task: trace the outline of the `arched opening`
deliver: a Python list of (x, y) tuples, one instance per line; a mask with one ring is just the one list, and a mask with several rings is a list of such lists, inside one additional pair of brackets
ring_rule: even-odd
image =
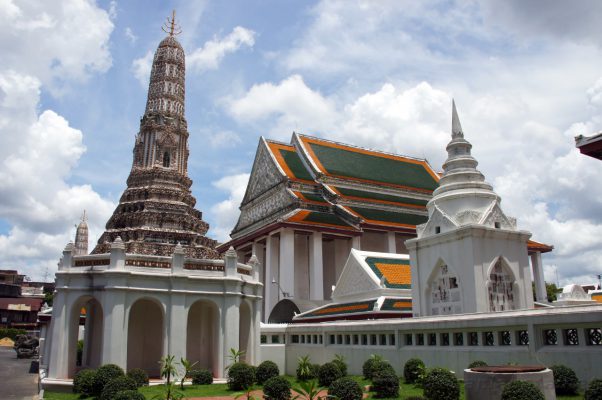
[[(268, 323), (291, 323), (294, 316), (302, 312), (296, 303), (289, 299), (283, 299), (276, 304), (272, 310), (268, 318)], [(318, 306), (317, 304), (313, 304), (314, 308)]]
[(95, 368), (101, 365), (101, 359), (103, 340), (103, 312), (102, 307), (98, 301), (94, 298), (86, 296), (75, 302), (72, 307), (69, 321), (68, 344), (69, 348), (68, 355), (68, 376), (73, 377), (80, 370), (86, 368)]
[(239, 310), (239, 351), (243, 352), (243, 356), (241, 357), (241, 361), (245, 361), (247, 362), (251, 361), (252, 355), (248, 353), (252, 347), (251, 341), (253, 337), (252, 331), (252, 327), (251, 308), (248, 303), (244, 300), (242, 300)]
[(164, 318), (163, 311), (160, 305), (154, 301), (147, 299), (142, 299), (135, 302), (132, 306), (129, 313), (127, 340), (127, 369), (139, 368), (145, 370), (150, 377), (159, 377), (160, 373), (160, 366), (159, 362), (163, 355), (163, 336)]
[(461, 290), (458, 278), (454, 271), (444, 262), (440, 260), (431, 274), (427, 291), (427, 296), (430, 306), (429, 315), (446, 315), (462, 313), (463, 309), (462, 305)]
[(186, 358), (193, 363), (198, 361), (197, 368), (203, 368), (213, 372), (214, 376), (217, 376), (217, 364), (219, 347), (218, 342), (219, 330), (219, 313), (216, 305), (209, 301), (197, 301), (190, 307), (187, 320), (186, 351)]
[(170, 157), (169, 152), (165, 151), (163, 157), (163, 167), (164, 167), (168, 168), (170, 165)]
[(489, 274), (489, 278), (487, 284), (489, 304), (490, 311), (502, 311), (515, 309), (516, 302), (514, 290), (514, 277), (510, 269), (500, 256), (491, 269)]

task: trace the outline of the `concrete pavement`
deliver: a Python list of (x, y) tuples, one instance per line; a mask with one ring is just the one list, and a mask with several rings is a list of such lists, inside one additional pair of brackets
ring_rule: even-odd
[(37, 377), (37, 373), (29, 373), (31, 361), (31, 359), (17, 359), (16, 354), (12, 347), (0, 347), (0, 399), (7, 400), (28, 400), (37, 399), (38, 390)]

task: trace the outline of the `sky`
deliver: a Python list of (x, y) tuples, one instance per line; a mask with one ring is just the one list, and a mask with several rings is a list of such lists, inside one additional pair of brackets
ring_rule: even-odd
[(190, 135), (189, 175), (194, 181), (192, 189), (204, 219), (212, 225), (208, 236), (224, 242), (235, 224), (260, 135), (288, 143), (293, 131), (374, 149), (423, 158), (440, 171), (451, 129), (451, 101), (454, 97), (466, 138), (471, 142), (480, 169), (502, 199), (504, 212), (517, 218), (519, 228), (531, 231), (535, 240), (554, 245), (554, 251), (543, 256), (546, 281), (561, 284), (595, 282), (602, 271), (602, 162), (582, 155), (575, 149), (574, 136), (602, 132), (602, 2), (596, 0), (550, 1), (527, 0), (335, 1), (250, 0), (230, 1), (102, 0), (0, 0), (0, 219), (0, 269), (17, 269), (35, 279), (52, 279), (63, 248), (72, 239), (84, 208), (88, 214), (92, 249), (123, 192), (131, 166), (133, 143), (144, 110), (152, 55), (165, 34), (160, 27), (175, 8), (182, 33), (178, 38), (186, 52), (186, 114)]

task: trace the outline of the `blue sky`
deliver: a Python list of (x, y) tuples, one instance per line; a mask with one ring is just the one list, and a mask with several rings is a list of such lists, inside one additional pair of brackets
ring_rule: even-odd
[(294, 131), (386, 151), (426, 158), (439, 171), (449, 137), (452, 97), (456, 100), (462, 124), (482, 172), (502, 197), (505, 212), (518, 218), (519, 227), (532, 231), (534, 239), (555, 245), (555, 252), (544, 257), (547, 280), (555, 282), (557, 270), (561, 284), (593, 282), (602, 269), (602, 187), (599, 183), (600, 162), (577, 154), (572, 137), (602, 131), (602, 4), (597, 1), (548, 1), (545, 8), (536, 0), (394, 1), (100, 1), (71, 0), (39, 2), (30, 0), (1, 0), (0, 72), (0, 268), (17, 268), (37, 279), (54, 270), (62, 249), (69, 240), (84, 208), (90, 216), (92, 247), (123, 191), (131, 163), (133, 141), (144, 109), (152, 53), (164, 35), (160, 27), (175, 7), (183, 33), (178, 37), (187, 53), (186, 114), (191, 136), (189, 170), (198, 207), (211, 225), (210, 236), (224, 241), (235, 222), (260, 134), (287, 142)]

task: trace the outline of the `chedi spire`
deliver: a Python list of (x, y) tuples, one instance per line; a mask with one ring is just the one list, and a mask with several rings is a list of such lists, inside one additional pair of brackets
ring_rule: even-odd
[(159, 44), (154, 56), (145, 111), (140, 121), (140, 128), (135, 141), (132, 167), (125, 190), (113, 215), (107, 223), (105, 233), (101, 236), (93, 253), (104, 253), (109, 251), (110, 243), (120, 236), (128, 253), (163, 255), (171, 255), (177, 243), (181, 244), (187, 256), (195, 258), (218, 258), (215, 241), (204, 236), (210, 226), (202, 218), (202, 213), (194, 208), (196, 201), (190, 190), (192, 182), (187, 175), (187, 165), (189, 153), (187, 123), (185, 117), (185, 55), (182, 47), (175, 37), (180, 31), (175, 21), (175, 11), (164, 30), (169, 34)]
[(86, 211), (84, 210), (81, 220), (78, 226), (77, 225), (74, 247), (74, 255), (88, 255), (88, 229)]

